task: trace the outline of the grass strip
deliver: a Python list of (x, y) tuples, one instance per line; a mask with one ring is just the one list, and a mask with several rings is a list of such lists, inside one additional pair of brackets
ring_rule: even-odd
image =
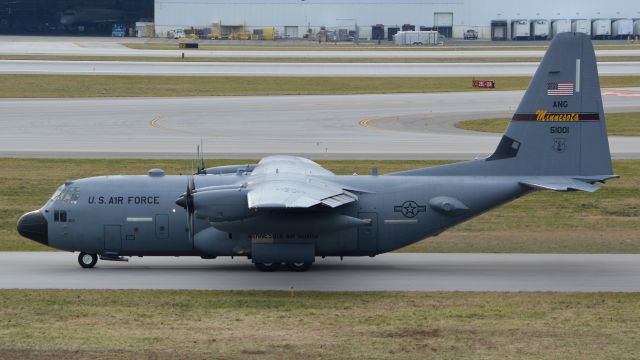
[[(429, 238), (401, 250), (407, 252), (474, 252), (497, 253), (640, 253), (640, 160), (619, 160), (614, 162), (614, 172), (623, 177), (605, 184), (598, 192), (590, 194), (579, 192), (562, 193), (548, 192), (536, 192), (497, 209), (491, 211), (433, 238)], [(151, 168), (162, 168), (169, 174), (188, 173), (192, 166), (191, 160), (136, 160), (16, 159), (0, 158), (0, 251), (41, 251), (50, 249), (37, 243), (20, 237), (15, 230), (16, 221), (22, 213), (39, 208), (65, 180), (99, 175), (118, 174), (144, 174)], [(319, 161), (322, 165), (338, 174), (369, 174), (372, 166), (377, 166), (381, 174), (446, 163), (442, 161), (346, 161)], [(208, 160), (207, 166), (249, 163), (253, 160)]]
[[(268, 77), (184, 76), (119, 76), (89, 75), (0, 75), (0, 98), (49, 98), (72, 97), (165, 97), (188, 96), (249, 96), (292, 95), (329, 95), (444, 92), (478, 91), (471, 86), (473, 78), (469, 77)], [(527, 88), (531, 77), (490, 77), (496, 80), (498, 90), (521, 90)], [(640, 76), (601, 77), (601, 85), (608, 88), (631, 87), (640, 87)]]
[[(608, 135), (613, 136), (640, 136), (640, 113), (608, 113), (606, 116)], [(504, 132), (509, 122), (509, 119), (501, 118), (495, 119), (487, 119), (462, 121), (456, 124), (456, 127), (467, 130), (483, 132), (500, 133)]]
[(293, 300), (286, 292), (156, 291), (50, 290), (0, 290), (0, 359), (48, 358), (137, 359), (141, 358), (238, 359), (421, 359), (425, 358), (540, 359), (631, 359), (640, 352), (638, 293), (596, 293), (576, 294), (554, 293), (343, 293), (299, 292)]

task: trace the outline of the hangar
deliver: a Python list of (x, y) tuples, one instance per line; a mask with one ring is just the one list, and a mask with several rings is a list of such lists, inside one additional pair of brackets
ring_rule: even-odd
[(154, 0), (4, 0), (0, 0), (0, 34), (39, 35), (64, 35), (75, 34), (98, 35), (111, 35), (113, 24), (122, 24), (128, 27), (134, 26), (136, 22), (142, 19), (153, 21)]
[[(145, 21), (154, 23), (156, 37), (165, 37), (178, 30), (192, 28), (205, 34), (239, 32), (251, 34), (267, 28), (272, 29), (282, 37), (299, 38), (316, 34), (322, 29), (333, 30), (346, 30), (348, 34), (364, 39), (377, 38), (375, 25), (384, 32), (385, 39), (395, 29), (436, 30), (448, 37), (462, 38), (467, 29), (476, 30), (480, 38), (510, 38), (518, 35), (513, 30), (525, 21), (525, 28), (533, 28), (534, 20), (544, 20), (550, 32), (555, 21), (560, 25), (571, 27), (571, 21), (581, 20), (589, 24), (598, 19), (613, 20), (624, 18), (627, 22), (640, 19), (640, 11), (635, 0), (561, 2), (554, 0), (541, 0), (529, 2), (517, 2), (501, 0), (330, 0), (5, 0), (0, 3), (0, 34), (21, 34), (28, 33), (53, 34), (78, 33), (108, 35), (114, 23), (122, 24), (128, 29), (134, 28), (136, 22)], [(64, 25), (65, 14), (67, 19), (79, 19)]]

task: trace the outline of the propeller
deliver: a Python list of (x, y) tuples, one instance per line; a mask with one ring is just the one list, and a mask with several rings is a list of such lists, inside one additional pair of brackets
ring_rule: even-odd
[(183, 208), (187, 211), (187, 226), (189, 234), (189, 241), (193, 242), (195, 224), (194, 213), (195, 212), (194, 203), (193, 193), (196, 191), (195, 186), (194, 177), (189, 175), (188, 181), (187, 188), (186, 192), (179, 197), (176, 201), (177, 205)]

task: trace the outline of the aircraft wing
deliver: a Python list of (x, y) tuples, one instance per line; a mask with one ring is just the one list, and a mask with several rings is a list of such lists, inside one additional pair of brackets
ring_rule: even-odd
[(358, 196), (338, 184), (326, 179), (326, 175), (335, 175), (309, 159), (287, 156), (271, 156), (263, 159), (253, 171), (249, 178), (247, 195), (248, 207), (252, 209), (263, 208), (274, 209), (309, 208), (317, 205), (321, 205), (331, 208), (335, 208), (358, 200)]

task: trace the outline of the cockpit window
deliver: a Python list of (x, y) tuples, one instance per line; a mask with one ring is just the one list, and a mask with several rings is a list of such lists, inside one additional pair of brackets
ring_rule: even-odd
[(77, 187), (67, 187), (60, 191), (58, 195), (54, 197), (55, 201), (57, 201), (69, 203), (76, 204), (79, 198), (79, 188)]

